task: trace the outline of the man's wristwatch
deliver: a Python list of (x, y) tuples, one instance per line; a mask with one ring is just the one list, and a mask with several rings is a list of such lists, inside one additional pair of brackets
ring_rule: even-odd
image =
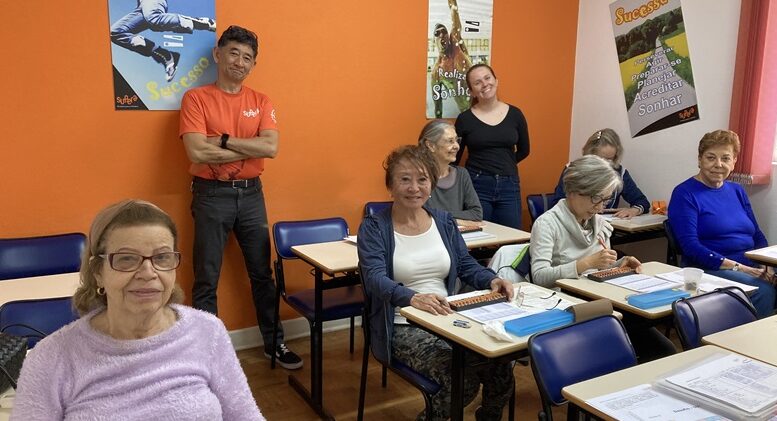
[(229, 140), (230, 136), (229, 134), (225, 133), (221, 135), (221, 142), (220, 147), (223, 149), (228, 149), (227, 146), (227, 141)]
[(732, 266), (732, 271), (740, 271), (740, 265), (739, 263), (735, 263), (733, 267)]

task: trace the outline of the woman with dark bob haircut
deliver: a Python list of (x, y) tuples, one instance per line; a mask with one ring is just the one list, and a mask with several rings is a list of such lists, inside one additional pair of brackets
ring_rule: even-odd
[(81, 284), (72, 298), (81, 318), (46, 337), (27, 356), (22, 369), (11, 420), (49, 419), (87, 420), (106, 419), (230, 420), (264, 420), (256, 405), (225, 328), (221, 321), (213, 315), (181, 305), (183, 294), (176, 282), (176, 269), (180, 263), (175, 224), (165, 212), (151, 203), (139, 200), (126, 200), (105, 208), (95, 217), (81, 264)]
[(734, 132), (727, 130), (718, 130), (705, 134), (700, 141), (698, 149), (698, 173), (675, 187), (668, 208), (668, 219), (673, 233), (683, 253), (682, 265), (701, 268), (707, 273), (759, 288), (749, 297), (761, 318), (774, 314), (776, 292), (767, 268), (750, 260), (743, 254), (747, 251), (768, 246), (767, 241), (756, 220), (748, 196), (742, 186), (727, 180), (735, 165), (740, 148), (739, 136)]
[[(425, 146), (402, 146), (391, 152), (385, 161), (386, 185), (394, 199), (392, 206), (364, 219), (358, 233), (358, 254), (364, 287), (370, 301), (370, 332), (374, 356), (385, 363), (393, 357), (441, 385), (440, 391), (432, 397), (433, 419), (445, 420), (450, 417), (451, 379), (451, 348), (445, 341), (419, 328), (410, 325), (399, 313), (399, 307), (411, 306), (433, 314), (452, 314), (446, 297), (455, 293), (457, 278), (474, 288), (501, 291), (512, 298), (513, 284), (478, 264), (469, 254), (455, 221), (449, 213), (429, 208), (425, 204), (437, 180), (436, 162)], [(513, 391), (512, 363), (506, 362), (491, 363), (472, 353), (466, 356), (469, 367), (465, 370), (464, 406), (473, 400), (482, 382), (484, 386), (482, 404), (476, 413), (478, 419), (498, 420)]]

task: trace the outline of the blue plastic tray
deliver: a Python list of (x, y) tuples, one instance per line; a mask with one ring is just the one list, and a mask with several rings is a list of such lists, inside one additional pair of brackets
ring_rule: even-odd
[(558, 309), (554, 309), (528, 316), (507, 321), (504, 324), (506, 331), (517, 336), (526, 336), (537, 332), (544, 331), (569, 324), (574, 321), (574, 316), (572, 313)]
[(643, 309), (648, 309), (668, 304), (669, 304), (682, 298), (690, 297), (690, 293), (686, 291), (671, 289), (661, 290), (648, 293), (638, 294), (628, 297), (627, 302), (631, 305)]

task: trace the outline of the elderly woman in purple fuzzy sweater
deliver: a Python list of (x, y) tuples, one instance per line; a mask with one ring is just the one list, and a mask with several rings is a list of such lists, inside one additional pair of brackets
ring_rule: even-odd
[(81, 264), (81, 284), (73, 297), (74, 305), (83, 317), (43, 339), (29, 354), (23, 365), (11, 420), (263, 420), (222, 322), (213, 315), (181, 305), (183, 294), (176, 282), (175, 270), (180, 264), (176, 227), (168, 215), (153, 204), (137, 200), (128, 200), (110, 206), (99, 213), (91, 226), (90, 241)]

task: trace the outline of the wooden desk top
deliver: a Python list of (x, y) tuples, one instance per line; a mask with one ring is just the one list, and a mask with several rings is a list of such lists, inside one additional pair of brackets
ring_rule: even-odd
[(12, 301), (41, 298), (52, 298), (72, 296), (80, 282), (79, 273), (72, 273), (42, 276), (0, 281), (0, 305)]
[[(342, 240), (338, 241), (293, 246), (291, 251), (303, 260), (330, 276), (333, 276), (338, 273), (354, 271), (358, 269), (358, 256), (356, 244), (349, 241)], [(486, 221), (483, 231), (487, 233), (495, 235), (495, 237), (467, 242), (468, 249), (526, 242), (530, 240), (530, 233)]]
[(707, 336), (702, 338), (702, 342), (720, 347), (772, 365), (777, 365), (777, 316), (772, 316), (767, 318), (762, 319)]
[[(593, 299), (605, 298), (611, 301), (614, 307), (645, 318), (654, 319), (662, 318), (672, 314), (671, 305), (665, 305), (649, 309), (641, 309), (628, 304), (627, 299), (628, 296), (635, 294), (635, 291), (607, 283), (593, 281), (586, 278), (582, 277), (577, 279), (562, 279), (556, 281), (556, 285), (565, 290)], [(680, 270), (677, 267), (658, 262), (647, 262), (642, 264), (642, 269), (644, 274), (652, 275)]]
[[(400, 309), (400, 314), (412, 322), (423, 327), (440, 336), (456, 342), (489, 358), (494, 358), (526, 349), (530, 335), (519, 337), (513, 336), (514, 342), (504, 342), (498, 341), (484, 333), (480, 325), (476, 322), (471, 322), (472, 327), (467, 329), (453, 326), (453, 321), (464, 317), (455, 313), (448, 315), (433, 315), (427, 312), (408, 306)], [(586, 301), (558, 292), (559, 297), (575, 303), (580, 303)], [(531, 286), (545, 290), (549, 293), (553, 292), (537, 285)], [(619, 313), (615, 312), (616, 317), (621, 317)]]
[(745, 255), (748, 258), (759, 263), (771, 266), (777, 266), (777, 245), (771, 246), (746, 252)]
[(663, 221), (668, 218), (664, 215), (643, 214), (629, 219), (618, 219), (614, 218), (608, 221), (613, 227), (619, 230), (630, 232), (658, 229), (659, 228), (663, 229)]
[(530, 232), (527, 232), (498, 224), (488, 221), (483, 221), (485, 224), (483, 228), (483, 232), (495, 235), (495, 238), (480, 239), (466, 242), (468, 248), (472, 249), (482, 247), (498, 246), (508, 244), (524, 243), (529, 241), (531, 236)]
[(605, 420), (614, 420), (608, 416), (585, 403), (586, 400), (612, 393), (642, 384), (649, 384), (670, 372), (702, 360), (718, 352), (726, 354), (730, 352), (720, 348), (708, 345), (697, 348), (629, 368), (613, 373), (562, 388), (562, 395), (580, 407)]

